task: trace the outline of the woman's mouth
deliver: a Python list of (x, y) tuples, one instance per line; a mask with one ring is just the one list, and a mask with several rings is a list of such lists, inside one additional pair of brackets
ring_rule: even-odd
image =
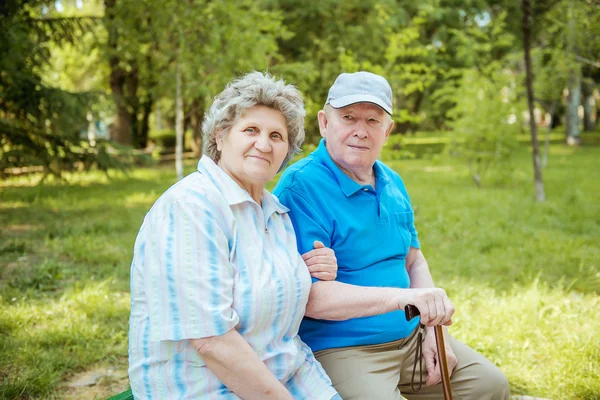
[(254, 155), (249, 155), (248, 157), (259, 160), (263, 161), (270, 164), (270, 161), (267, 159), (263, 157)]

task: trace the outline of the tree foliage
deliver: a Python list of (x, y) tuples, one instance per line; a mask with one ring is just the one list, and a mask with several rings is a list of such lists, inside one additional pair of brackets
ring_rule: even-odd
[(72, 43), (76, 41), (74, 32), (88, 29), (95, 22), (93, 18), (58, 18), (51, 15), (46, 2), (38, 0), (6, 2), (0, 10), (0, 170), (3, 174), (7, 168), (38, 166), (42, 168), (46, 175), (51, 174), (61, 177), (61, 171), (95, 165), (103, 169), (120, 165), (115, 159), (109, 157), (104, 143), (95, 148), (80, 139), (80, 131), (87, 128), (87, 112), (96, 99), (92, 93), (75, 93), (50, 86), (42, 78), (42, 69), (51, 62), (50, 43)]
[[(305, 97), (307, 112), (307, 141), (315, 143), (319, 137), (316, 116), (337, 74), (365, 69), (387, 76), (394, 91), (395, 134), (426, 130), (453, 130), (464, 112), (455, 112), (465, 92), (465, 74), (494, 81), (498, 63), (515, 76), (514, 95), (519, 102), (525, 97), (520, 18), (521, 11), (516, 2), (504, 0), (374, 0), (322, 1), (298, 0), (219, 1), (207, 0), (61, 0), (57, 1), (21, 0), (2, 4), (1, 107), (5, 132), (18, 121), (20, 132), (53, 134), (61, 141), (66, 137), (83, 149), (75, 134), (85, 127), (89, 113), (111, 125), (112, 140), (136, 148), (147, 148), (151, 131), (175, 130), (176, 71), (180, 71), (184, 132), (192, 132), (192, 146), (198, 153), (201, 145), (199, 128), (206, 108), (229, 79), (252, 70), (267, 70), (297, 85)], [(537, 0), (532, 3), (532, 57), (537, 106), (559, 118), (566, 103), (562, 93), (579, 75), (587, 106), (600, 80), (597, 56), (600, 52), (600, 7), (592, 0)], [(17, 149), (23, 155), (27, 146), (4, 135), (4, 148), (13, 157), (6, 165), (14, 165)], [(41, 148), (34, 148), (19, 163), (40, 163)], [(74, 153), (54, 150), (45, 155)]]
[(460, 88), (456, 93), (456, 107), (449, 112), (454, 119), (452, 126), (454, 140), (449, 150), (452, 154), (465, 160), (474, 183), (479, 187), (488, 171), (494, 170), (504, 176), (510, 175), (512, 171), (511, 155), (517, 144), (517, 135), (519, 131), (518, 116), (520, 108), (517, 104), (515, 87), (516, 83), (515, 77), (509, 69), (504, 69), (500, 64), (484, 72), (474, 69), (465, 72)]

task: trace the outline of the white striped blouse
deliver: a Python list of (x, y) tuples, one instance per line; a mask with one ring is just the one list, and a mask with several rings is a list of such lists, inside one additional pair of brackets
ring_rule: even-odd
[(222, 335), (234, 328), (243, 336), (273, 374), (283, 383), (296, 399), (331, 399), (336, 393), (329, 379), (309, 348), (299, 338), (298, 329), (305, 310), (311, 283), (308, 270), (297, 250), (295, 234), (285, 207), (270, 193), (264, 189), (261, 207), (206, 155), (198, 163), (198, 170), (174, 185), (161, 196), (147, 214), (136, 239), (131, 270), (131, 307), (129, 341), (129, 375), (135, 399), (239, 399), (207, 367), (187, 339)]

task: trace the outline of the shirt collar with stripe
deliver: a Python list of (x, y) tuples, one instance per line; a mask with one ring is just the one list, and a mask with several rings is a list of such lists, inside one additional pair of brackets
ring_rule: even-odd
[[(227, 200), (229, 205), (240, 204), (246, 202), (251, 202), (256, 203), (247, 191), (242, 188), (221, 168), (207, 155), (203, 155), (198, 164), (198, 172), (203, 173), (210, 177), (213, 181), (215, 185), (221, 192)], [(281, 214), (289, 212), (289, 209), (282, 205), (279, 200), (265, 189), (263, 189), (262, 200), (262, 207), (266, 214), (270, 214), (274, 212)]]

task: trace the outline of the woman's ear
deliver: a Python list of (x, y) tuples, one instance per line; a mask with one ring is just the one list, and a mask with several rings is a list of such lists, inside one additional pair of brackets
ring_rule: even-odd
[(223, 135), (221, 130), (217, 130), (215, 137), (217, 148), (218, 151), (222, 151), (223, 141)]

